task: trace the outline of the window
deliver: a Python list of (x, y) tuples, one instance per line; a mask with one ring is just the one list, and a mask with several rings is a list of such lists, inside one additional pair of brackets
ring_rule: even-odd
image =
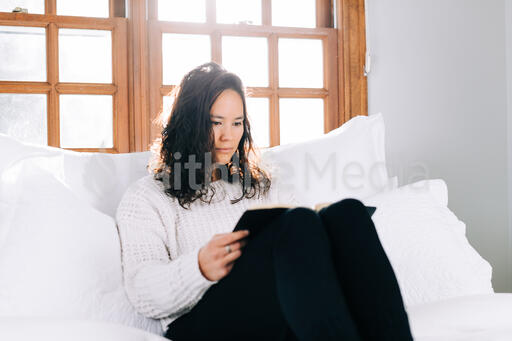
[[(79, 2), (72, 0), (7, 0), (0, 5), (0, 60), (0, 132), (31, 142), (82, 151), (129, 152), (128, 123), (127, 36), (127, 19), (114, 17), (115, 9), (114, 0), (94, 0)], [(7, 13), (17, 6), (28, 8), (28, 13)]]
[[(92, 0), (86, 1), (64, 0), (1, 0), (0, 8), (0, 131), (27, 141), (81, 151), (127, 152), (147, 150), (151, 142), (159, 133), (151, 123), (164, 106), (169, 106), (168, 94), (187, 70), (210, 59), (241, 75), (249, 91), (247, 102), (257, 145), (262, 147), (288, 143), (330, 131), (354, 116), (367, 113), (366, 82), (363, 72), (365, 45), (364, 36), (364, 0)], [(28, 8), (28, 13), (10, 13), (16, 7)], [(173, 51), (195, 51), (187, 54)]]
[[(215, 0), (197, 0), (184, 2), (177, 0), (149, 0), (149, 46), (151, 113), (155, 114), (169, 106), (168, 94), (179, 82), (184, 73), (196, 66), (211, 60), (220, 63), (227, 69), (239, 75), (247, 88), (249, 97), (247, 101), (248, 113), (253, 126), (254, 138), (258, 147), (264, 147), (299, 141), (320, 135), (337, 127), (338, 99), (337, 33), (330, 20), (323, 20), (316, 15), (317, 6), (329, 7), (322, 10), (333, 14), (331, 1), (304, 0), (299, 2), (290, 0)], [(150, 136), (156, 137), (158, 132), (154, 126)], [(290, 8), (294, 9), (294, 15), (290, 16)]]

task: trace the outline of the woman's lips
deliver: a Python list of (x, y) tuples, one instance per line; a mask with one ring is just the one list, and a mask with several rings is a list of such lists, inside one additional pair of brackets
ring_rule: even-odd
[(232, 151), (232, 149), (230, 148), (216, 148), (217, 151), (221, 153), (228, 153)]

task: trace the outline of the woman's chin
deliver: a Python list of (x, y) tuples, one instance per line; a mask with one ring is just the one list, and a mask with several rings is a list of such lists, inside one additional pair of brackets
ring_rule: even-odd
[(231, 158), (220, 158), (216, 160), (215, 163), (219, 165), (223, 165), (228, 164), (231, 160)]

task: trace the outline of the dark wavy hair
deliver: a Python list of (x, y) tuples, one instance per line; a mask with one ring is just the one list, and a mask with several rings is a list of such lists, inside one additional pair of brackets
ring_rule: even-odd
[[(211, 62), (196, 67), (184, 76), (179, 86), (175, 88), (171, 94), (174, 100), (170, 114), (164, 111), (160, 116), (160, 123), (163, 127), (161, 138), (156, 139), (152, 146), (153, 156), (149, 166), (153, 173), (156, 180), (163, 182), (166, 194), (177, 199), (180, 205), (185, 209), (190, 208), (190, 204), (199, 199), (204, 202), (210, 203), (216, 191), (211, 184), (212, 173), (225, 175), (230, 183), (239, 182), (242, 189), (242, 195), (238, 198), (230, 200), (233, 204), (243, 199), (262, 195), (269, 190), (271, 182), (269, 174), (258, 165), (251, 135), (250, 125), (247, 115), (245, 95), (242, 82), (238, 76), (228, 72), (221, 65)], [(236, 91), (241, 97), (243, 104), (243, 134), (236, 151), (228, 164), (215, 166), (211, 159), (215, 160), (214, 136), (210, 116), (212, 106), (221, 93), (229, 89)], [(187, 167), (186, 162), (194, 162), (202, 167), (193, 168)], [(194, 179), (194, 184), (189, 180)]]

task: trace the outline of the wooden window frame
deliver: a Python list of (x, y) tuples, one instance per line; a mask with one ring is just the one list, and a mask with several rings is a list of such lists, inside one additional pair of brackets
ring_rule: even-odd
[[(0, 12), (0, 25), (7, 26), (41, 27), (46, 29), (46, 60), (47, 82), (0, 81), (0, 93), (37, 94), (47, 95), (47, 108), (48, 146), (60, 147), (59, 94), (113, 95), (113, 148), (65, 148), (71, 150), (89, 152), (103, 152), (114, 153), (130, 151), (129, 140), (128, 82), (128, 71), (127, 64), (128, 58), (127, 39), (126, 41), (128, 19), (118, 17), (124, 10), (124, 4), (119, 0), (109, 0), (109, 18), (98, 18), (63, 16), (56, 16), (56, 0), (45, 0), (45, 14), (10, 13)], [(108, 30), (112, 32), (112, 84), (94, 83), (71, 83), (59, 82), (59, 67), (58, 32), (59, 28)]]
[(340, 101), (339, 120), (339, 126), (354, 117), (360, 115), (368, 116), (368, 96), (367, 77), (364, 75), (366, 50), (365, 0), (336, 0), (336, 18), (338, 34), (338, 52)]
[[(150, 41), (152, 36), (150, 30), (156, 30), (148, 18), (155, 17), (155, 6), (148, 0), (110, 0), (109, 6), (110, 12), (109, 18), (93, 18), (62, 16), (56, 16), (56, 0), (45, 0), (45, 15), (17, 13), (0, 13), (0, 25), (43, 27), (47, 28), (47, 82), (28, 82), (0, 81), (0, 93), (39, 94), (47, 95), (48, 135), (48, 145), (56, 147), (60, 146), (59, 125), (59, 94), (114, 94), (114, 133), (114, 147), (109, 149), (87, 148), (71, 150), (83, 151), (128, 152), (147, 150), (156, 132), (151, 130), (152, 120), (160, 109), (160, 97), (168, 88), (152, 90), (150, 82), (151, 72), (156, 72), (150, 66)], [(363, 73), (366, 48), (365, 35), (364, 0), (317, 0), (317, 26), (324, 29), (320, 35), (327, 39), (337, 39), (337, 52), (324, 53), (324, 58), (336, 61), (336, 67), (331, 68), (323, 80), (330, 84), (335, 78), (337, 84), (328, 85), (330, 90), (337, 88), (337, 103), (327, 103), (325, 111), (335, 111), (337, 115), (330, 115), (324, 120), (326, 132), (337, 127), (356, 115), (367, 115), (367, 81)], [(60, 28), (105, 29), (112, 31), (113, 84), (58, 83), (58, 30)], [(262, 0), (263, 7), (262, 24), (255, 32), (256, 35), (272, 36), (275, 40), (279, 34), (293, 36), (298, 32), (290, 29), (277, 30), (271, 26), (270, 0)], [(283, 95), (303, 95), (300, 89), (280, 89)], [(268, 90), (253, 88), (254, 95), (268, 95)], [(279, 129), (279, 120), (274, 117), (272, 121), (273, 131)], [(223, 29), (235, 31), (239, 28), (235, 25), (222, 25)], [(277, 59), (271, 58), (268, 66), (277, 65)], [(270, 89), (278, 83), (272, 77), (268, 80), (272, 83)], [(279, 142), (274, 133), (271, 138), (274, 145)], [(326, 93), (320, 89), (316, 95), (322, 97)], [(274, 111), (278, 100), (272, 100)], [(278, 51), (268, 51), (272, 55), (276, 55)], [(335, 34), (329, 33), (334, 25)], [(299, 33), (313, 33), (306, 30)], [(335, 11), (330, 9), (333, 2)]]
[[(215, 12), (216, 0), (206, 0), (206, 23), (186, 23), (158, 21), (157, 6), (157, 0), (148, 0), (148, 21), (150, 56), (150, 112), (155, 115), (162, 111), (162, 98), (170, 92), (174, 86), (164, 85), (162, 79), (162, 35), (166, 33), (199, 34), (210, 36), (212, 60), (222, 64), (222, 36), (263, 37), (268, 39), (269, 67), (269, 87), (247, 87), (247, 91), (251, 97), (269, 98), (270, 146), (275, 146), (280, 144), (279, 102), (279, 98), (320, 98), (324, 100), (324, 132), (328, 132), (338, 126), (337, 114), (338, 110), (337, 67), (337, 31), (333, 28), (321, 26), (331, 24), (330, 15), (324, 15), (328, 10), (318, 11), (321, 15), (317, 16), (317, 28), (276, 27), (271, 25), (271, 1), (262, 1), (262, 25), (240, 25), (220, 24), (216, 23)], [(323, 44), (323, 63), (324, 67), (322, 88), (279, 88), (278, 43), (278, 38), (320, 39)], [(157, 126), (151, 124), (150, 133), (151, 139), (158, 137), (160, 133)], [(330, 6), (330, 1), (321, 0), (317, 2), (317, 7)]]
[[(330, 131), (357, 115), (367, 115), (367, 82), (363, 73), (366, 48), (364, 18), (364, 0), (317, 0), (317, 29), (271, 27), (271, 0), (262, 0), (262, 25), (245, 27), (244, 34), (240, 34), (240, 25), (215, 24), (213, 1), (207, 2), (207, 22), (203, 24), (162, 22), (158, 22), (156, 0), (128, 0), (130, 28), (129, 33), (130, 54), (129, 58), (130, 74), (130, 151), (147, 151), (151, 142), (159, 134), (152, 122), (162, 108), (162, 96), (168, 93), (173, 86), (162, 86), (162, 65), (158, 58), (161, 54), (161, 44), (155, 44), (156, 39), (161, 39), (162, 32), (216, 34), (243, 35), (267, 36), (274, 40), (278, 37), (303, 37), (313, 36), (320, 37), (324, 40), (324, 63), (329, 63), (329, 67), (324, 69), (324, 89), (277, 89), (277, 44), (271, 41), (269, 45), (269, 69), (276, 71), (269, 80), (269, 88), (247, 88), (254, 97), (270, 97), (270, 132), (271, 146), (280, 143), (276, 133), (279, 129), (278, 110), (278, 96), (293, 97), (305, 97), (307, 91), (308, 98), (315, 97), (326, 98), (328, 91), (336, 91), (336, 95), (324, 102), (324, 131)], [(220, 51), (212, 47), (212, 59), (220, 62)], [(337, 49), (326, 51), (326, 46), (332, 46), (332, 39), (337, 40)]]

